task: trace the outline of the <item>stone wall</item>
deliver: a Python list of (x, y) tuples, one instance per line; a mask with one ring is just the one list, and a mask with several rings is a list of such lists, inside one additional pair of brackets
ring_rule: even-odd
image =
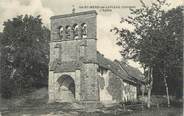
[(104, 70), (102, 72), (98, 72), (99, 77), (98, 78), (99, 85), (100, 91), (100, 101), (105, 102), (122, 102), (133, 101), (137, 99), (137, 97), (136, 86), (134, 86), (125, 82), (125, 81), (111, 72), (110, 70), (102, 69), (100, 70)]
[(49, 100), (48, 102), (50, 103), (55, 102), (55, 93), (54, 80), (54, 71), (49, 71), (48, 85), (48, 88)]
[(99, 73), (97, 74), (99, 74), (98, 79), (99, 87), (100, 93), (99, 91), (100, 95), (100, 101), (107, 102), (112, 101), (113, 102), (112, 96), (107, 89), (109, 85), (109, 72), (110, 72), (108, 69), (106, 73), (105, 70), (103, 74)]
[[(50, 64), (54, 64), (54, 62), (59, 60), (61, 62), (56, 65), (67, 64), (67, 63), (71, 64), (71, 62), (75, 64), (80, 63), (80, 68), (75, 69), (75, 71), (71, 70), (63, 71), (64, 68), (70, 69), (70, 67), (73, 68), (73, 66), (52, 69), (53, 71), (50, 70), (49, 77), (49, 97), (50, 101), (57, 101), (57, 99), (61, 99), (62, 97), (58, 91), (57, 90), (59, 87), (57, 80), (62, 74), (67, 74), (71, 76), (74, 80), (75, 84), (75, 94), (76, 100), (83, 101), (95, 101), (99, 100), (99, 94), (98, 96), (99, 90), (98, 91), (97, 72), (97, 64), (93, 64), (95, 63), (97, 59), (96, 44), (96, 15), (97, 15), (95, 11), (87, 11), (89, 12), (84, 12), (72, 14), (55, 16), (51, 17), (51, 31), (50, 52)], [(74, 38), (74, 26), (77, 25), (79, 26), (79, 31), (81, 31), (82, 27), (84, 23), (87, 25), (87, 31), (86, 36), (85, 38), (80, 35), (80, 33), (78, 38)], [(69, 26), (72, 28), (69, 32), (70, 37), (66, 35), (66, 27), (67, 27)], [(63, 27), (63, 31), (62, 36), (61, 36), (59, 31), (60, 27)]]
[(97, 65), (95, 64), (90, 63), (92, 64), (85, 64), (83, 65), (81, 73), (82, 73), (81, 78), (81, 100), (86, 101), (99, 101), (99, 92), (98, 88), (97, 73)]
[[(74, 81), (76, 90), (75, 91), (75, 95), (78, 96), (78, 92), (81, 91), (77, 89), (79, 85), (79, 83), (80, 82), (76, 81), (79, 77), (78, 75), (79, 75), (77, 71), (76, 72), (69, 72), (59, 73), (55, 73), (52, 71), (50, 71), (49, 74), (49, 89), (48, 87), (49, 91), (49, 102), (58, 102), (62, 100), (64, 98), (62, 97), (67, 97), (65, 96), (63, 96), (59, 90), (60, 86), (57, 80), (63, 75), (67, 75), (71, 77), (72, 77), (72, 78)], [(76, 73), (77, 72), (77, 75)]]
[[(61, 26), (65, 28), (66, 26), (70, 26), (71, 27), (76, 24), (79, 24), (77, 25), (81, 26), (81, 24), (85, 23), (87, 26), (87, 38), (95, 38), (96, 40), (96, 23), (97, 25), (96, 20), (96, 15), (97, 15), (95, 11), (89, 11), (91, 12), (75, 13), (73, 16), (72, 14), (68, 15), (63, 15), (51, 17), (51, 41), (61, 41), (61, 37), (60, 39), (58, 32), (58, 28)], [(70, 39), (75, 39), (71, 37)]]

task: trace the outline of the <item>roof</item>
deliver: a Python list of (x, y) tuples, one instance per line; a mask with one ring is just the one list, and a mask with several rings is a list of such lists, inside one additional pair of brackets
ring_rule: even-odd
[(139, 80), (143, 80), (144, 78), (143, 74), (136, 68), (133, 67), (129, 65), (124, 62), (120, 62), (116, 60), (115, 62), (119, 62), (119, 64), (120, 64), (123, 69), (124, 67), (124, 70), (126, 70), (129, 76), (132, 77), (133, 77)]
[(120, 76), (125, 79), (125, 77), (129, 76), (127, 74), (127, 73), (120, 69), (118, 65), (114, 63), (110, 60), (106, 58), (101, 54), (98, 52), (97, 53), (97, 59), (98, 65), (109, 70), (111, 70), (111, 71), (119, 76)]
[(112, 71), (115, 74), (121, 78), (126, 81), (133, 82), (133, 83), (142, 82), (143, 80), (143, 74), (137, 69), (132, 67), (124, 62), (119, 62), (121, 61), (115, 60), (114, 62), (104, 57), (101, 53), (97, 52), (97, 59), (98, 65), (102, 67)]
[(57, 15), (50, 17), (50, 19), (54, 19), (63, 18), (76, 16), (90, 14), (96, 14), (97, 16), (97, 14), (96, 10), (89, 10), (91, 11), (80, 12), (68, 14), (62, 15)]

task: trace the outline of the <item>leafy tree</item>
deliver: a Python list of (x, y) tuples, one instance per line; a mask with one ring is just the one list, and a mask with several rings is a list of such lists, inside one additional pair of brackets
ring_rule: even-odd
[(153, 82), (153, 75), (154, 69), (159, 69), (161, 76), (163, 79), (165, 84), (166, 92), (168, 100), (168, 106), (170, 105), (169, 94), (167, 80), (169, 69), (171, 67), (181, 67), (182, 57), (182, 26), (178, 26), (182, 24), (182, 17), (181, 13), (182, 9), (181, 7), (176, 8), (169, 11), (168, 12), (163, 9), (163, 6), (168, 6), (165, 0), (161, 1), (162, 0), (157, 0), (157, 2), (150, 5), (152, 6), (148, 6), (141, 0), (140, 1), (143, 7), (135, 9), (130, 9), (131, 15), (126, 18), (122, 18), (121, 22), (125, 22), (135, 27), (133, 31), (124, 28), (120, 29), (116, 27), (114, 29), (116, 34), (119, 34), (119, 36), (117, 44), (122, 47), (121, 53), (124, 58), (129, 59), (140, 62), (145, 70), (145, 76), (147, 77), (148, 97), (148, 107), (150, 107), (150, 99)]
[[(172, 93), (172, 91), (169, 91), (168, 88), (169, 87), (172, 89), (177, 87), (174, 86), (180, 86), (176, 84), (173, 83), (180, 81), (182, 81), (182, 67), (183, 53), (182, 55), (183, 50), (182, 43), (183, 39), (182, 35), (183, 31), (182, 21), (183, 23), (182, 11), (182, 7), (176, 7), (178, 8), (174, 8), (164, 13), (163, 13), (162, 17), (161, 26), (161, 30), (159, 33), (160, 37), (162, 40), (163, 41), (159, 41), (161, 45), (162, 49), (157, 56), (158, 61), (157, 62), (155, 66), (157, 68), (158, 72), (163, 78), (166, 89), (167, 94)], [(180, 87), (182, 88), (181, 84)]]
[[(40, 16), (35, 17), (26, 15), (25, 16), (21, 15), (16, 17), (11, 20), (10, 19), (4, 23), (3, 38), (1, 39), (2, 49), (2, 61), (4, 62), (2, 74), (2, 79), (6, 82), (12, 81), (12, 88), (17, 88), (17, 90), (14, 90), (16, 94), (20, 95), (20, 94), (24, 93), (25, 90), (31, 87), (37, 87), (42, 86), (47, 83), (48, 70), (49, 52), (49, 40), (50, 32), (47, 28), (42, 25), (42, 21), (40, 17)], [(8, 85), (4, 84), (3, 89), (10, 85)]]

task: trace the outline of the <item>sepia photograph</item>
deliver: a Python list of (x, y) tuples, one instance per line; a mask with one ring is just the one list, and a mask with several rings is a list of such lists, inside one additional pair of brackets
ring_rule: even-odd
[(0, 0), (0, 116), (183, 116), (183, 103), (184, 99), (183, 90), (183, 66), (184, 13), (184, 4), (183, 0)]

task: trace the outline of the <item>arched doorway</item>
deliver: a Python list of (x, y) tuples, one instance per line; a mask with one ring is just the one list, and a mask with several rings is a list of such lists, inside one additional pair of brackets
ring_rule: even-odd
[(63, 76), (59, 77), (57, 81), (59, 85), (58, 92), (58, 97), (60, 98), (58, 98), (60, 102), (73, 102), (75, 99), (75, 83), (71, 76), (67, 75), (61, 75)]

